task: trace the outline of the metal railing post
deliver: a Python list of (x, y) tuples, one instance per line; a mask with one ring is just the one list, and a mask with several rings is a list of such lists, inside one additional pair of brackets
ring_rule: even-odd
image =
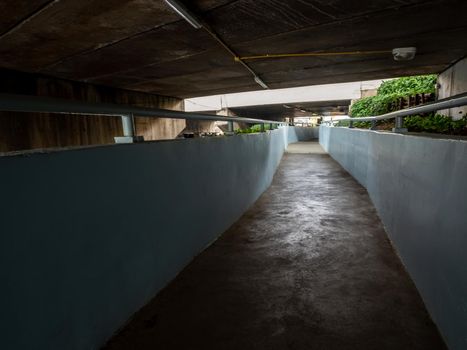
[(269, 130), (273, 130), (273, 123), (270, 123), (269, 126)]
[(133, 137), (135, 133), (134, 116), (132, 115), (123, 115), (121, 116), (123, 131), (123, 133), (125, 137)]
[(228, 130), (225, 134), (225, 135), (230, 136), (234, 135), (234, 126), (233, 121), (228, 121)]
[(353, 123), (353, 121), (349, 121), (349, 128), (354, 128)]
[(129, 143), (140, 142), (144, 141), (143, 137), (141, 136), (135, 136), (135, 126), (134, 115), (132, 113), (125, 115), (121, 115), (122, 126), (123, 132), (123, 136), (120, 136), (114, 137), (115, 143)]
[(395, 119), (395, 128), (392, 129), (392, 132), (397, 133), (407, 133), (408, 131), (408, 129), (403, 127), (403, 116), (396, 116)]
[(260, 124), (261, 130), (260, 128), (261, 132), (265, 132), (265, 124), (263, 123)]

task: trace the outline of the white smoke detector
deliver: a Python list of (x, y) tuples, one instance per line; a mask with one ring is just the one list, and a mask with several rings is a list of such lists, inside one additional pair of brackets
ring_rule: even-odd
[(395, 61), (408, 61), (414, 59), (416, 52), (416, 47), (405, 47), (403, 48), (394, 48), (392, 51), (393, 56)]

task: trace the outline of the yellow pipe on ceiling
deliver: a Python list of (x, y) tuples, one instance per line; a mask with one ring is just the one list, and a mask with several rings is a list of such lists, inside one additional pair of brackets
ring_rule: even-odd
[(235, 56), (234, 59), (236, 62), (240, 62), (246, 60), (273, 59), (278, 58), (308, 57), (333, 56), (340, 56), (363, 55), (367, 55), (384, 54), (391, 53), (393, 50), (377, 50), (373, 51), (361, 51), (339, 52), (319, 52), (297, 53), (270, 54), (247, 56)]

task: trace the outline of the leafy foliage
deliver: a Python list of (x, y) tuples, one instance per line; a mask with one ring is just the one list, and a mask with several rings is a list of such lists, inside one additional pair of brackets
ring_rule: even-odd
[(357, 101), (352, 105), (351, 110), (351, 117), (357, 117), (374, 116), (384, 114), (393, 111), (397, 109), (397, 103), (401, 98), (406, 97), (402, 94), (398, 93), (394, 93), (387, 95), (379, 95), (363, 98)]
[(450, 117), (432, 113), (432, 114), (423, 117), (419, 115), (406, 117), (404, 119), (404, 123), (409, 131), (418, 132), (423, 132), (438, 133), (458, 135), (467, 135), (467, 116), (465, 116), (459, 120), (454, 120)]
[[(237, 134), (243, 134), (256, 133), (260, 133), (261, 131), (261, 124), (257, 124), (245, 129), (236, 129), (235, 132)], [(265, 126), (265, 130), (269, 130), (270, 127), (269, 124), (266, 124)], [(278, 125), (277, 124), (273, 124), (273, 129), (277, 129), (278, 127)]]
[[(391, 112), (400, 109), (400, 103), (401, 99), (407, 99), (411, 96), (419, 94), (428, 94), (435, 93), (436, 75), (418, 76), (406, 77), (383, 82), (378, 89), (376, 96), (369, 97), (360, 99), (353, 104), (350, 111), (351, 117), (356, 117), (375, 116)], [(404, 124), (411, 132), (425, 132), (449, 134), (463, 135), (467, 135), (467, 116), (455, 121), (450, 117), (432, 113), (427, 114), (404, 117)], [(377, 128), (381, 130), (390, 130), (393, 126), (393, 121), (378, 121)], [(370, 128), (371, 122), (355, 122), (353, 125), (358, 128)]]
[(376, 116), (394, 111), (399, 109), (399, 102), (401, 98), (407, 98), (410, 96), (418, 94), (435, 93), (436, 75), (423, 75), (421, 76), (415, 76), (405, 77), (383, 82), (378, 89), (376, 96), (363, 98), (357, 101), (352, 105), (350, 113), (352, 117)]
[(382, 95), (401, 94), (407, 96), (423, 93), (434, 93), (435, 91), (437, 75), (422, 75), (420, 76), (412, 76), (400, 78), (383, 82), (378, 89), (377, 95)]

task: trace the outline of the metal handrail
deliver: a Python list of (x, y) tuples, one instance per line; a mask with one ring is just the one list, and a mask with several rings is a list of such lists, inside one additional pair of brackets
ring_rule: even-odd
[(233, 122), (239, 122), (260, 124), (262, 131), (265, 131), (265, 124), (269, 124), (271, 130), (273, 124), (284, 124), (284, 122), (269, 120), (213, 115), (154, 108), (140, 107), (110, 103), (100, 103), (76, 101), (64, 99), (46, 97), (10, 94), (0, 94), (0, 111), (43, 113), (72, 114), (78, 115), (97, 116), (120, 116), (122, 121), (123, 136), (118, 136), (114, 137), (116, 143), (129, 143), (143, 141), (143, 137), (135, 135), (135, 128), (134, 117), (165, 118), (176, 119), (224, 121), (228, 121), (228, 130), (227, 135), (232, 135), (234, 132)]
[(162, 109), (131, 106), (111, 103), (100, 103), (76, 101), (64, 99), (34, 96), (9, 94), (0, 94), (0, 111), (21, 112), (44, 113), (72, 114), (81, 115), (112, 116), (134, 116), (156, 118), (187, 119), (192, 120), (202, 120), (225, 121), (266, 124), (282, 124), (285, 122), (250, 118), (222, 116)]
[(390, 119), (397, 118), (402, 118), (402, 117), (421, 113), (425, 113), (434, 111), (439, 110), (467, 105), (467, 93), (464, 93), (456, 95), (436, 101), (400, 110), (392, 112), (377, 116), (362, 117), (348, 118), (338, 118), (326, 121), (323, 123), (330, 123), (342, 121), (356, 122), (363, 121), (374, 121)]

